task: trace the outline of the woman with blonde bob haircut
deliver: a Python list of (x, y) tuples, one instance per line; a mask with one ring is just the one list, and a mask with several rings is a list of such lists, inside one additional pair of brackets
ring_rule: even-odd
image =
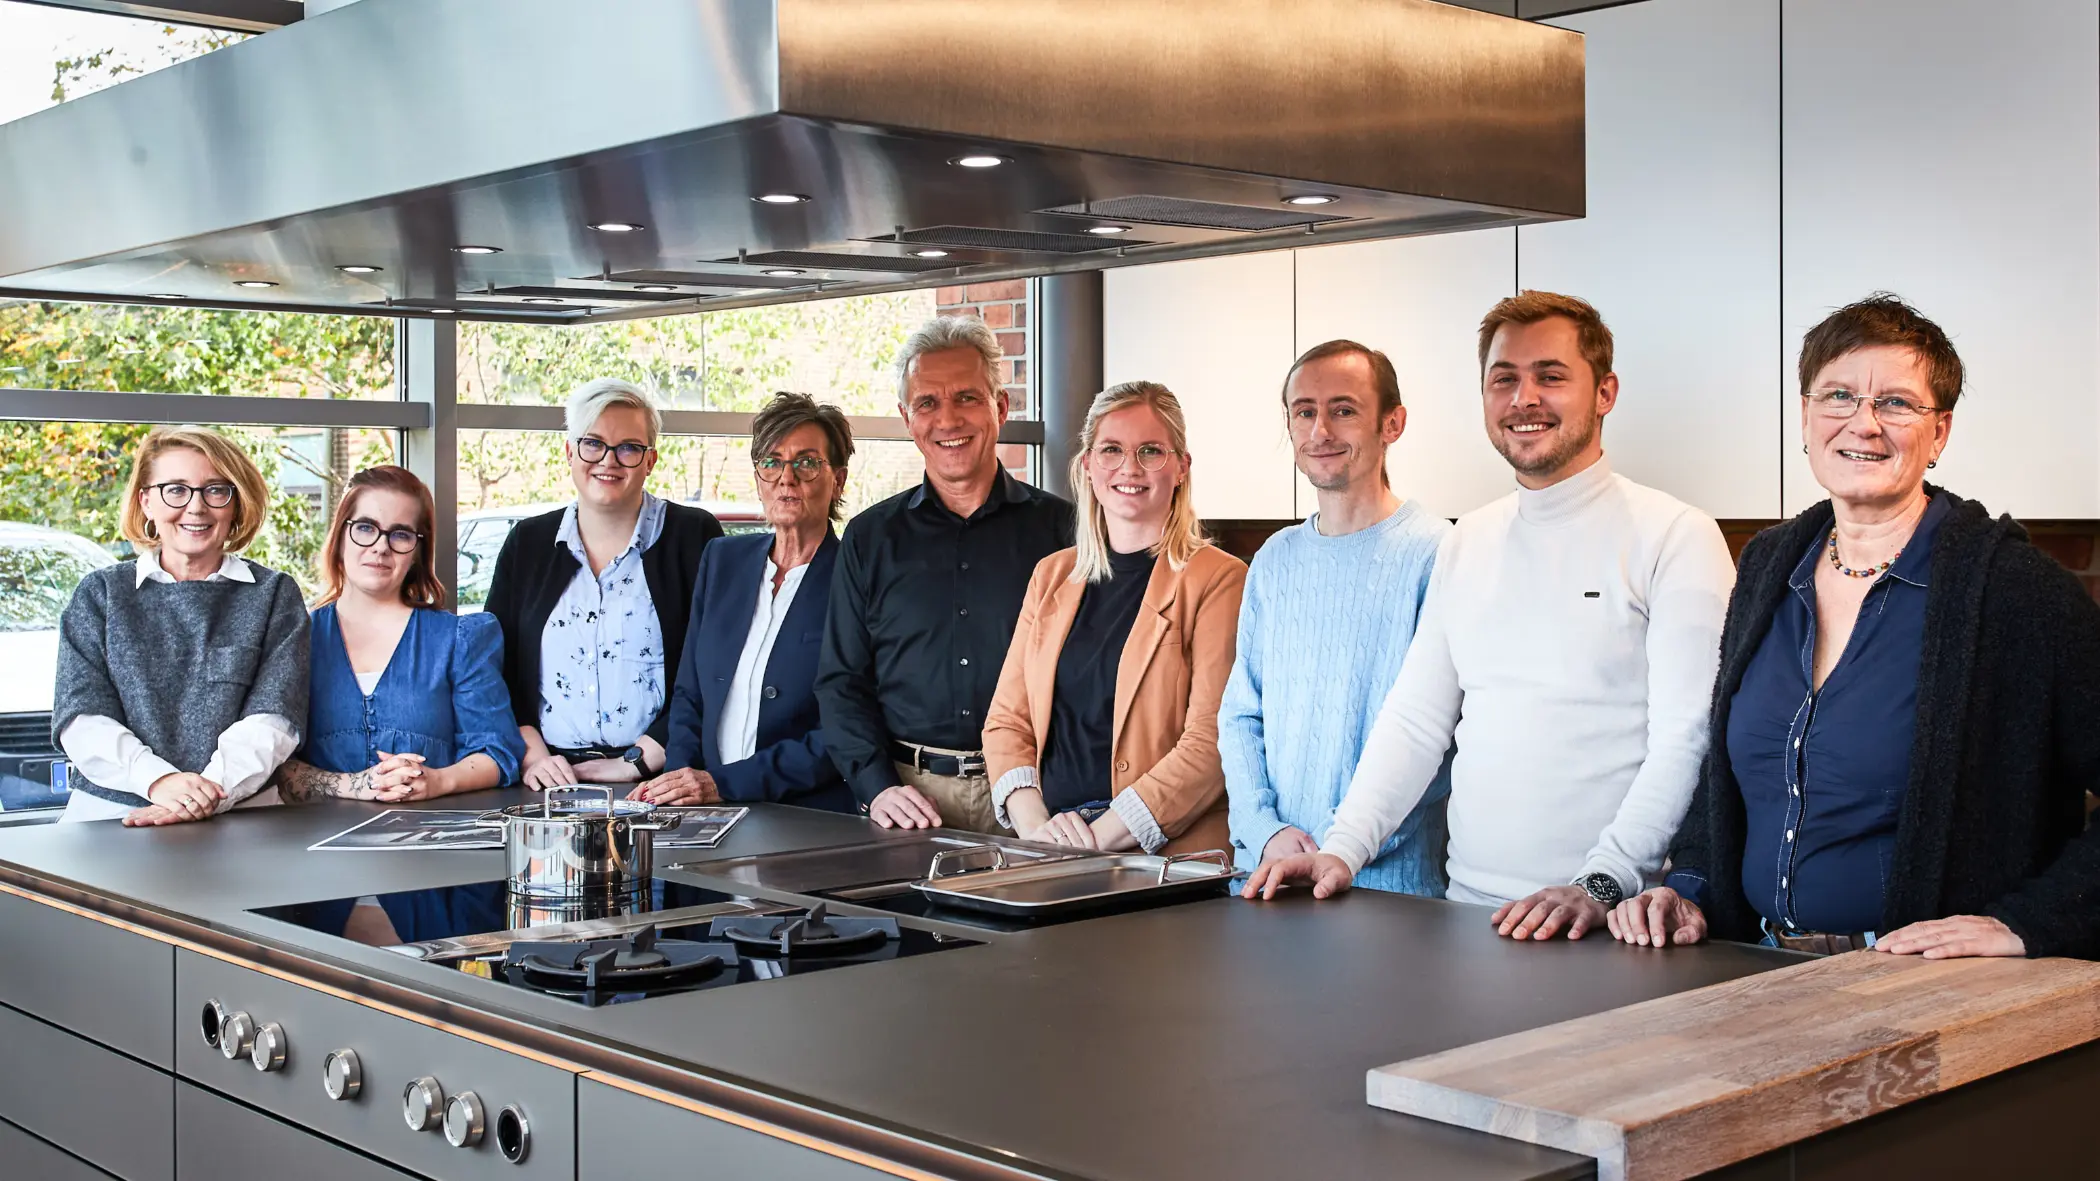
[(240, 446), (214, 431), (188, 426), (156, 428), (140, 445), (126, 490), (119, 527), (138, 550), (136, 559), (96, 570), (78, 585), (61, 619), (52, 732), (77, 771), (64, 821), (122, 818), (129, 825), (200, 821), (245, 801), (275, 802), (274, 793), (261, 794), (274, 770), (295, 750), (307, 711), (308, 622), (298, 586), (290, 577), (234, 555), (257, 537), (268, 514), (268, 486)]
[(1217, 711), (1232, 664), (1246, 565), (1208, 543), (1193, 511), (1185, 423), (1178, 398), (1158, 383), (1131, 381), (1100, 393), (1089, 410), (1071, 471), (1078, 511), (1077, 544), (1041, 560), (1032, 576), (983, 735), (997, 818), (1024, 838), (1112, 851), (1182, 852), (1226, 847), (1229, 840), (1223, 774), (1216, 743)]

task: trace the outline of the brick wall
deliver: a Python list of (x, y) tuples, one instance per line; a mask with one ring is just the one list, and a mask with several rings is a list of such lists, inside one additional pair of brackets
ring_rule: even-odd
[[(1010, 416), (1015, 419), (1036, 417), (1029, 395), (1028, 316), (1028, 281), (1019, 279), (938, 288), (935, 298), (939, 315), (970, 315), (979, 317), (997, 333), (1005, 358), (1001, 363), (1001, 377), (1009, 397)], [(1001, 460), (1019, 479), (1035, 482), (1034, 447), (1006, 443), (999, 448)]]

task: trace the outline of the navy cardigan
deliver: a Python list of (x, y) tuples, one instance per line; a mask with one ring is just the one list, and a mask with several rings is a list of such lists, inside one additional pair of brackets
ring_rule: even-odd
[(784, 803), (851, 813), (857, 810), (855, 799), (827, 753), (814, 686), (839, 543), (835, 534), (828, 534), (814, 555), (779, 631), (764, 671), (754, 755), (734, 763), (722, 762), (718, 733), (726, 697), (750, 630), (773, 535), (764, 533), (724, 538), (708, 546), (702, 554), (676, 680), (668, 707), (667, 770), (700, 766), (712, 776), (726, 801)]

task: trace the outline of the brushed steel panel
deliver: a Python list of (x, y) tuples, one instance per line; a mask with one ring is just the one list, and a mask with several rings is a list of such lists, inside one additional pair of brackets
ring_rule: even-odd
[(5, 1121), (0, 1119), (0, 1161), (6, 1161), (11, 1175), (33, 1178), (37, 1181), (108, 1181), (109, 1174), (82, 1161)]
[(577, 1181), (626, 1181), (638, 1177), (689, 1175), (693, 1161), (706, 1161), (709, 1176), (766, 1178), (770, 1181), (883, 1181), (892, 1175), (625, 1091), (586, 1076), (578, 1080), (577, 1105), (580, 1129)]
[(174, 1069), (170, 1031), (175, 950), (169, 945), (9, 893), (0, 893), (0, 932), (5, 932), (6, 951), (0, 953), (0, 1001), (88, 1038), (165, 1069)]
[[(172, 1181), (174, 1140), (174, 1081), (171, 1076), (9, 1008), (0, 1005), (0, 1117), (128, 1181)], [(112, 1122), (120, 1112), (121, 1126)]]
[(295, 1177), (297, 1181), (409, 1181), (411, 1176), (309, 1133), (179, 1080), (175, 1085), (175, 1108), (182, 1132), (176, 1143), (174, 1181), (222, 1181), (229, 1178)]

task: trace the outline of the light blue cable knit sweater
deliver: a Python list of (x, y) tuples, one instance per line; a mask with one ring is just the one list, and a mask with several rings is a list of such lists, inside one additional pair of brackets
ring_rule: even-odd
[[(1314, 518), (1271, 536), (1250, 565), (1239, 618), (1237, 657), (1218, 714), (1218, 742), (1228, 789), (1232, 843), (1239, 868), (1253, 868), (1274, 833), (1292, 824), (1322, 842), (1347, 789), (1369, 730), (1398, 673), (1413, 633), (1440, 543), (1452, 526), (1409, 501), (1380, 523), (1341, 537), (1322, 536)], [(1357, 886), (1440, 897), (1444, 894), (1445, 799), (1449, 791), (1448, 764), (1421, 803), (1355, 880)]]

